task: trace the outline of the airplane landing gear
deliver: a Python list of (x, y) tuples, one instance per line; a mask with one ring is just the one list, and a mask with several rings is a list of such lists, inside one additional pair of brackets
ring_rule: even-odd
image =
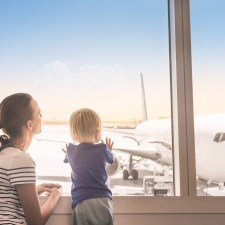
[(130, 176), (135, 180), (139, 179), (138, 178), (138, 171), (134, 169), (129, 172), (127, 169), (124, 169), (123, 172), (123, 178), (124, 180), (128, 180), (129, 176)]
[(134, 164), (133, 163), (133, 159), (132, 155), (130, 155), (129, 162), (129, 169), (124, 169), (123, 172), (123, 179), (126, 180), (129, 178), (130, 175), (134, 180), (136, 180), (138, 179), (138, 171), (135, 169), (133, 169)]
[(126, 170), (123, 170), (123, 179), (126, 180), (129, 178), (129, 174), (128, 170), (124, 169)]
[(136, 170), (132, 170), (131, 173), (131, 175), (135, 181), (136, 180), (138, 179), (138, 171)]

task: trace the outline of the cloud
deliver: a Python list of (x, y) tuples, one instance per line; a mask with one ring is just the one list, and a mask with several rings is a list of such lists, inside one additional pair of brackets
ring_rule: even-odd
[(96, 85), (96, 87), (100, 85), (102, 86), (108, 85), (112, 86), (120, 83), (123, 82), (125, 74), (124, 71), (123, 67), (117, 64), (110, 65), (108, 64), (87, 64), (77, 69), (76, 73), (77, 79), (78, 77), (80, 82), (81, 80), (81, 83), (86, 82), (84, 83), (89, 84)]
[(69, 68), (68, 63), (60, 61), (56, 60), (58, 61), (54, 61), (48, 64), (43, 65), (41, 69), (42, 74), (47, 78), (50, 79), (59, 79), (61, 78), (65, 79), (66, 77), (70, 77), (71, 73)]
[(97, 84), (102, 83), (107, 83), (112, 81), (117, 82), (121, 82), (125, 74), (124, 71), (123, 67), (117, 64), (109, 65), (111, 64), (90, 64), (82, 65), (79, 67), (74, 69), (74, 71), (71, 70), (73, 62), (69, 62), (71, 63), (60, 61), (61, 60), (57, 60), (50, 63), (46, 64), (41, 67), (41, 74), (45, 79), (57, 81), (58, 80), (64, 79), (69, 80), (73, 82), (87, 83)]
[(93, 76), (97, 78), (105, 78), (109, 76), (118, 77), (119, 77), (124, 74), (124, 72), (123, 68), (119, 65), (118, 64), (112, 65), (92, 64), (94, 65), (88, 64), (83, 66), (78, 69), (78, 75), (84, 77), (82, 76), (89, 77), (93, 77)]

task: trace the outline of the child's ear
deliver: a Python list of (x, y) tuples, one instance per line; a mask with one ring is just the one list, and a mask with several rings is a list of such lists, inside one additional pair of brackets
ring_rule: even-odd
[(99, 134), (99, 129), (96, 129), (95, 136), (95, 138), (97, 138)]
[(95, 137), (96, 141), (99, 141), (101, 138), (101, 133), (100, 129), (97, 129), (96, 132)]

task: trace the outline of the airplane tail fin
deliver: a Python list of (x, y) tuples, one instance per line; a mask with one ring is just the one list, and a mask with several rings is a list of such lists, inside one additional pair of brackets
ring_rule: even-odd
[(143, 113), (142, 117), (143, 121), (144, 121), (148, 120), (147, 109), (146, 101), (145, 92), (144, 85), (143, 76), (141, 72), (141, 82), (142, 96), (142, 113)]

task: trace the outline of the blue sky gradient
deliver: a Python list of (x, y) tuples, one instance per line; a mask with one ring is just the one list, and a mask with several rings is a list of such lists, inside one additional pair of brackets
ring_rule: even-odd
[(225, 93), (224, 85), (225, 81), (225, 62), (224, 64), (225, 56), (225, 16), (224, 12), (225, 8), (225, 1), (221, 0), (211, 1), (213, 0), (190, 0), (191, 22), (192, 55), (192, 73), (193, 77), (194, 105), (195, 114), (225, 113), (225, 103), (224, 99)]
[[(39, 102), (45, 120), (66, 120), (74, 109), (82, 107), (89, 107), (95, 110), (106, 120), (138, 120), (142, 118), (141, 106), (140, 73), (143, 73), (145, 84), (149, 118), (170, 116), (169, 58), (167, 0), (63, 0), (23, 0), (19, 1), (8, 0), (0, 2), (0, 27), (1, 31), (0, 40), (0, 68), (1, 86), (0, 100), (13, 92), (30, 92)], [(224, 32), (224, 14), (225, 4), (223, 0), (218, 0), (216, 5), (211, 1), (196, 0), (191, 2), (192, 37), (193, 79), (198, 87), (201, 82), (202, 89), (200, 94), (196, 94), (196, 112), (204, 112), (208, 110), (211, 101), (209, 96), (205, 106), (198, 103), (208, 87), (206, 84), (202, 85), (202, 77), (206, 77), (207, 84), (212, 83), (209, 68), (217, 68), (216, 76), (224, 75), (224, 65), (223, 67), (225, 37)], [(216, 96), (223, 90), (217, 88)], [(219, 111), (223, 110), (221, 105)]]
[[(1, 94), (1, 98), (12, 92), (24, 91), (32, 94), (39, 100), (45, 119), (65, 119), (75, 108), (84, 107), (90, 107), (95, 109), (107, 120), (128, 120), (141, 118), (140, 73), (142, 72), (146, 81), (146, 85), (152, 81), (148, 79), (150, 73), (154, 82), (156, 76), (160, 77), (168, 76), (168, 56), (167, 5), (165, 1), (130, 1), (126, 0), (120, 1), (110, 0), (48, 1), (12, 1), (0, 1), (0, 26), (1, 30), (0, 45), (1, 52), (0, 57), (0, 72), (5, 89)], [(162, 65), (167, 66), (166, 70), (162, 69)], [(9, 91), (8, 86), (12, 86)]]

